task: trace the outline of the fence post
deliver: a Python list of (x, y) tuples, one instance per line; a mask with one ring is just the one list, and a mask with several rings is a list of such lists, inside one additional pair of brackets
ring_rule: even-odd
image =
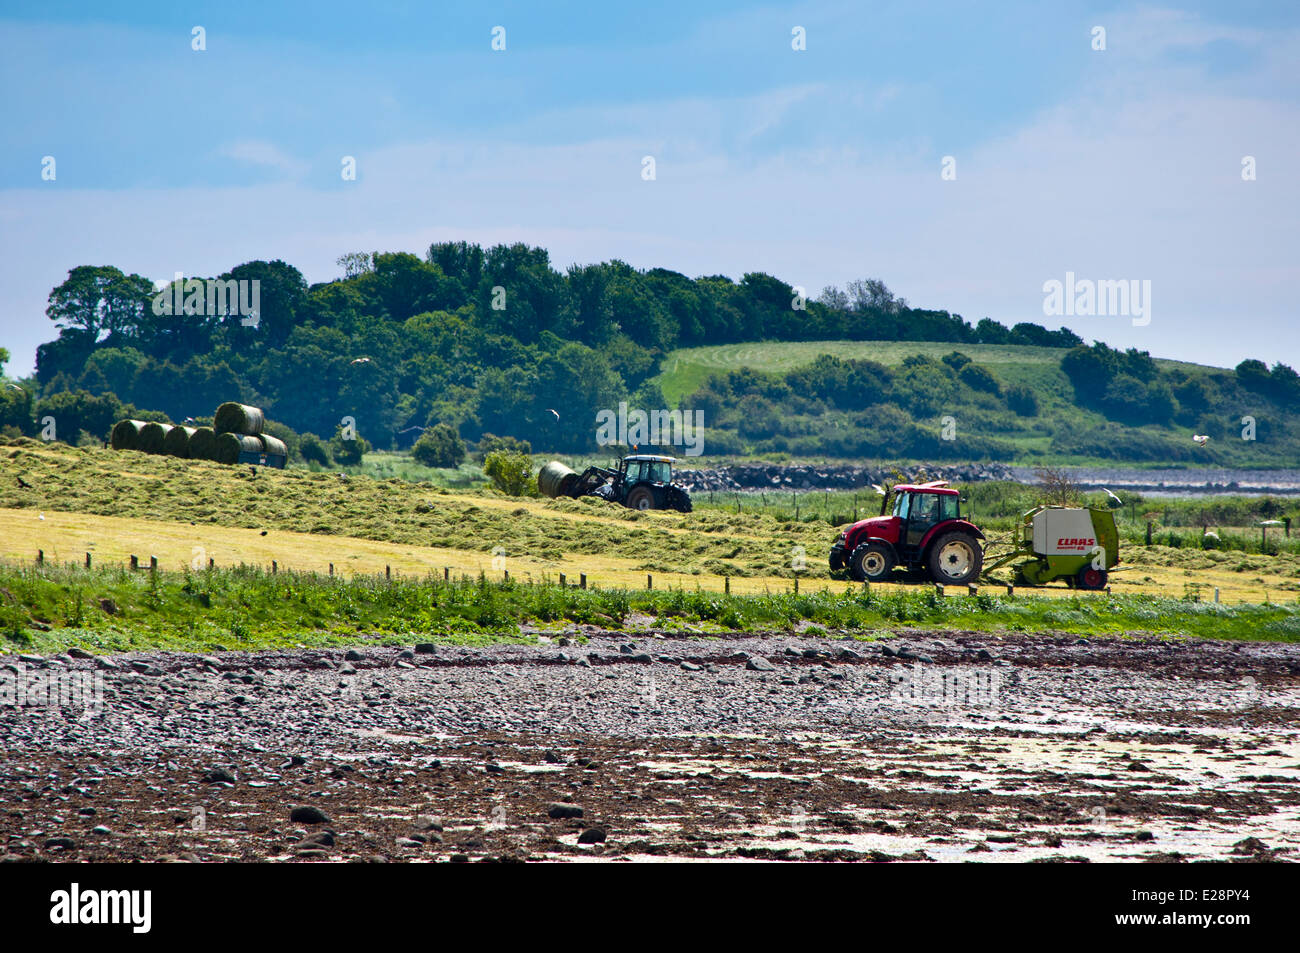
[(653, 580), (651, 574), (647, 574), (646, 578), (647, 582), (647, 589), (649, 590), (653, 589)]
[(797, 573), (793, 573), (793, 590), (794, 594), (798, 594), (799, 590), (799, 578)]
[(215, 562), (214, 558), (209, 558), (208, 563), (208, 569), (211, 570), (215, 568)]
[(444, 567), (444, 582), (449, 581), (449, 567)]
[(150, 555), (150, 572), (156, 574), (158, 567), (158, 560), (156, 555)]
[(275, 560), (273, 560), (271, 570), (273, 575), (278, 574), (278, 562)]
[(945, 593), (944, 590), (944, 585), (936, 583), (934, 587), (937, 597), (943, 597)]
[(562, 588), (567, 586), (567, 581), (566, 574), (560, 572), (559, 577), (559, 584)]
[(978, 590), (978, 586), (975, 584), (968, 584), (968, 595), (973, 597), (977, 595)]
[(729, 576), (724, 576), (724, 594), (729, 595), (730, 593), (730, 580)]
[(44, 554), (43, 550), (38, 550), (37, 560), (36, 558), (37, 565), (43, 565), (44, 561)]
[(386, 579), (391, 581), (391, 566), (387, 564), (385, 568), (386, 574)]
[(580, 573), (580, 588), (585, 590), (587, 587), (587, 577), (585, 573)]
[(1006, 588), (1008, 597), (1014, 597), (1014, 584), (1008, 584)]
[(85, 568), (90, 569), (92, 564), (92, 560), (91, 553), (87, 552), (85, 555)]
[(139, 566), (138, 561), (138, 557), (133, 554), (130, 557), (130, 567), (132, 571), (138, 570)]
[(330, 561), (328, 568), (329, 575), (332, 577), (334, 574), (334, 564)]

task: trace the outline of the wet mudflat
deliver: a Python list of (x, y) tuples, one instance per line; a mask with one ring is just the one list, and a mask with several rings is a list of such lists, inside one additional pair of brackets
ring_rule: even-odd
[(1289, 861), (1300, 857), (1300, 645), (905, 631), (874, 642), (792, 634), (706, 638), (675, 635), (649, 623), (635, 635), (577, 628), (540, 645), (469, 648), (431, 645), (211, 655), (144, 653), (103, 659), (7, 657), (8, 674), (34, 680), (98, 675), (103, 691), (93, 705), (0, 705), (0, 853), (5, 860), (390, 861), (737, 859), (861, 861)]

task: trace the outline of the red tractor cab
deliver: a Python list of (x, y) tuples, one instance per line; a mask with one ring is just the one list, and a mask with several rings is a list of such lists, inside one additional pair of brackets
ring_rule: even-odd
[(898, 566), (914, 572), (925, 572), (934, 583), (958, 585), (974, 582), (982, 571), (984, 534), (972, 523), (962, 518), (960, 494), (943, 480), (917, 485), (901, 484), (892, 488), (882, 502), (881, 516), (860, 520), (843, 531), (831, 549), (829, 561), (831, 570), (847, 569), (850, 576), (857, 581), (885, 581)]

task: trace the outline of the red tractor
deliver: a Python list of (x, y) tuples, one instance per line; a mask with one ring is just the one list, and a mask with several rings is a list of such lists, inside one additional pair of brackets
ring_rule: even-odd
[[(958, 585), (974, 582), (982, 571), (984, 534), (975, 525), (961, 517), (959, 492), (941, 481), (917, 485), (899, 484), (884, 496), (880, 516), (858, 521), (842, 533), (831, 548), (829, 561), (831, 570), (847, 569), (851, 577), (858, 581), (885, 581), (897, 566), (913, 572), (925, 572), (934, 583)], [(886, 514), (892, 497), (892, 510)]]

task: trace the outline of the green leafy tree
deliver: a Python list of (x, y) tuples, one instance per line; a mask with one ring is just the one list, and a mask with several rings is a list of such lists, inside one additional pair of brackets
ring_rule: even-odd
[(105, 335), (127, 338), (138, 337), (153, 298), (153, 285), (149, 280), (138, 275), (127, 275), (113, 266), (78, 266), (70, 271), (66, 280), (52, 291), (48, 299), (47, 316), (62, 328), (81, 331), (95, 342)]
[[(34, 431), (33, 409), (33, 398), (29, 391), (12, 382), (6, 380), (0, 374), (0, 431), (15, 436), (32, 435)], [(1, 348), (0, 357), (8, 357)]]
[(465, 443), (454, 429), (446, 423), (439, 423), (425, 431), (415, 443), (412, 449), (412, 455), (416, 461), (426, 466), (438, 468), (454, 468), (462, 462), (466, 455)]
[(39, 429), (41, 421), (47, 417), (53, 417), (57, 439), (76, 445), (83, 430), (96, 440), (106, 440), (112, 427), (123, 411), (121, 403), (112, 394), (96, 396), (81, 390), (60, 392), (44, 398), (36, 404), (34, 415)]

